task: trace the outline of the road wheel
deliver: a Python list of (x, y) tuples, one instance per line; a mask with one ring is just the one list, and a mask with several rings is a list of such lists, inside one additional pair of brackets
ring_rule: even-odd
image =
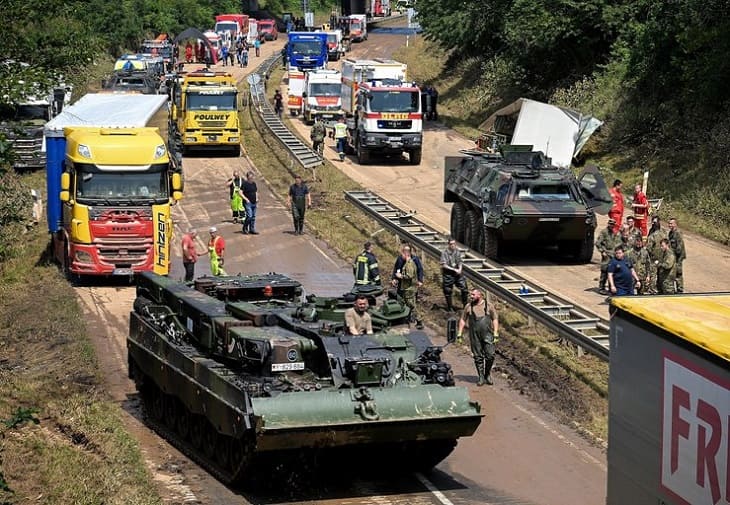
[(178, 412), (175, 424), (176, 431), (181, 438), (185, 440), (190, 436), (191, 426), (191, 415), (186, 409), (180, 408)]
[(207, 422), (206, 422), (204, 417), (200, 415), (192, 415), (190, 422), (190, 439), (193, 446), (197, 449), (202, 449), (204, 441), (203, 433), (207, 426)]
[(499, 260), (500, 248), (500, 240), (497, 231), (488, 227), (484, 232), (484, 253), (487, 258), (495, 260)]
[(464, 243), (464, 234), (466, 210), (463, 203), (459, 202), (456, 202), (452, 205), (450, 221), (450, 232), (452, 237), (458, 242)]
[(360, 142), (358, 142), (357, 147), (357, 154), (358, 164), (365, 165), (370, 163), (370, 152), (362, 146)]
[(409, 153), (409, 161), (411, 165), (419, 165), (421, 162), (422, 154), (422, 150), (423, 149), (420, 148), (412, 150)]
[(481, 219), (476, 209), (471, 209), (466, 212), (464, 235), (464, 243), (471, 249), (480, 254), (483, 252), (479, 247), (479, 237), (481, 226), (482, 226)]

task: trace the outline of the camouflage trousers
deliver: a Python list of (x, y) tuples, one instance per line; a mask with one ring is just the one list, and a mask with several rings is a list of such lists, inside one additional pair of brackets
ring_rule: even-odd
[(659, 271), (657, 275), (657, 294), (676, 294), (675, 285), (675, 276), (670, 274)]
[(676, 293), (683, 293), (684, 291), (683, 275), (682, 266), (682, 260), (677, 260), (676, 265), (676, 275), (675, 279)]
[(422, 321), (422, 315), (421, 311), (417, 302), (417, 286), (412, 286), (399, 291), (399, 295), (403, 300), (406, 306), (410, 309), (411, 313), (410, 318), (411, 321)]

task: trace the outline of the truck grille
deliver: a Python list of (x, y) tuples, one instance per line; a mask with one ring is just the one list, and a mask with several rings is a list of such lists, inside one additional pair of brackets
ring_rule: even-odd
[(198, 123), (200, 127), (205, 128), (224, 128), (226, 125), (226, 121), (212, 120), (199, 120)]
[(412, 126), (412, 120), (378, 120), (377, 127), (381, 129), (401, 129), (410, 130)]
[(125, 238), (118, 239), (110, 238), (96, 239), (94, 242), (101, 262), (122, 268), (143, 265), (152, 254), (153, 241), (151, 237), (145, 238)]

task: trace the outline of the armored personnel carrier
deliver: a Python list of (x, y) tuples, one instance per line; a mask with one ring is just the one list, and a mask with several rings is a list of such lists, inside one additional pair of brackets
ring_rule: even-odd
[(129, 374), (140, 392), (150, 425), (225, 483), (245, 483), (259, 457), (271, 458), (286, 451), (311, 452), (346, 450), (348, 457), (366, 453), (378, 460), (397, 455), (398, 467), (407, 470), (432, 468), (452, 451), (459, 437), (472, 435), (481, 421), (480, 404), (471, 401), (465, 388), (455, 386), (451, 366), (441, 360), (441, 348), (432, 345), (425, 333), (379, 326), (373, 335), (350, 336), (338, 316), (343, 304), (315, 298), (302, 302), (273, 298), (274, 287), (260, 289), (265, 278), (248, 279), (254, 287), (222, 295), (233, 282), (245, 288), (247, 280), (227, 278), (214, 289), (212, 280), (198, 283), (199, 289), (147, 271), (139, 275), (128, 340)]
[(508, 246), (527, 248), (557, 246), (560, 252), (582, 263), (590, 262), (593, 253), (594, 233), (597, 223), (595, 212), (607, 213), (612, 202), (603, 179), (595, 166), (588, 168), (577, 178), (569, 169), (552, 166), (550, 160), (541, 152), (533, 152), (531, 146), (503, 146), (501, 153), (489, 153), (481, 151), (466, 151), (462, 157), (447, 157), (445, 161), (444, 190), (444, 201), (452, 204), (450, 223), (451, 235), (458, 241), (489, 258), (498, 260)]

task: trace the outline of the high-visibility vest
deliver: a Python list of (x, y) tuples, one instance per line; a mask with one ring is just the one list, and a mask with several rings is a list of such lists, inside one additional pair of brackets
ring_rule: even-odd
[(347, 125), (344, 123), (339, 122), (335, 124), (334, 128), (334, 132), (335, 138), (343, 138), (347, 137)]

